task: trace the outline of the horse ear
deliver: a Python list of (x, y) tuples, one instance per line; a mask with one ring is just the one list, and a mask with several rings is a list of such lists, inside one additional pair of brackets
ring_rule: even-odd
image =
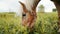
[(25, 4), (19, 1), (19, 3), (23, 6), (21, 7), (26, 8)]
[(28, 12), (27, 11), (25, 4), (19, 1), (20, 4), (22, 5), (23, 9), (24, 12)]

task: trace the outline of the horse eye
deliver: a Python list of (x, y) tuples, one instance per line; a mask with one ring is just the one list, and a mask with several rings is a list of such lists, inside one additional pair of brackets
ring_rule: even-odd
[(26, 14), (21, 15), (24, 16), (26, 16)]

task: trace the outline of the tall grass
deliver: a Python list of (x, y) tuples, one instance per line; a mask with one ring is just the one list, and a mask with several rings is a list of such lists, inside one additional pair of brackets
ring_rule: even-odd
[[(15, 15), (16, 14), (10, 13), (1, 13), (0, 16), (0, 34), (28, 34), (29, 33), (29, 29), (28, 28), (21, 25), (21, 18), (20, 17)], [(37, 19), (36, 22), (34, 26), (33, 33), (36, 34), (57, 34), (58, 26), (57, 28), (58, 17), (56, 12), (48, 13), (39, 13), (38, 11), (37, 15)]]

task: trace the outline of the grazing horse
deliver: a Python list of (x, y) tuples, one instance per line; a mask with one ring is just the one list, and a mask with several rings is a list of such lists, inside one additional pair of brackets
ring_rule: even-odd
[(40, 0), (29, 0), (31, 1), (27, 0), (25, 1), (28, 3), (25, 4), (19, 1), (19, 2), (22, 6), (23, 7), (22, 18), (22, 23), (23, 25), (28, 27), (31, 28), (33, 27), (35, 20), (36, 22), (36, 16), (37, 18), (36, 13), (36, 8)]
[[(19, 1), (19, 2), (22, 6), (23, 7), (22, 18), (22, 23), (23, 25), (28, 27), (31, 28), (34, 26), (34, 22), (35, 22), (37, 17), (36, 14), (36, 8), (38, 4), (40, 1), (41, 0), (26, 0), (26, 4), (23, 3)], [(57, 9), (58, 13), (59, 20), (58, 24), (58, 28), (59, 28), (58, 32), (60, 32), (60, 0), (50, 0), (53, 1)]]

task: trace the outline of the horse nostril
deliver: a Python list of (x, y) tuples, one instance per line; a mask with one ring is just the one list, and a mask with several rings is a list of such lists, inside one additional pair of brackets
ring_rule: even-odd
[(22, 14), (22, 16), (26, 16), (26, 14)]

